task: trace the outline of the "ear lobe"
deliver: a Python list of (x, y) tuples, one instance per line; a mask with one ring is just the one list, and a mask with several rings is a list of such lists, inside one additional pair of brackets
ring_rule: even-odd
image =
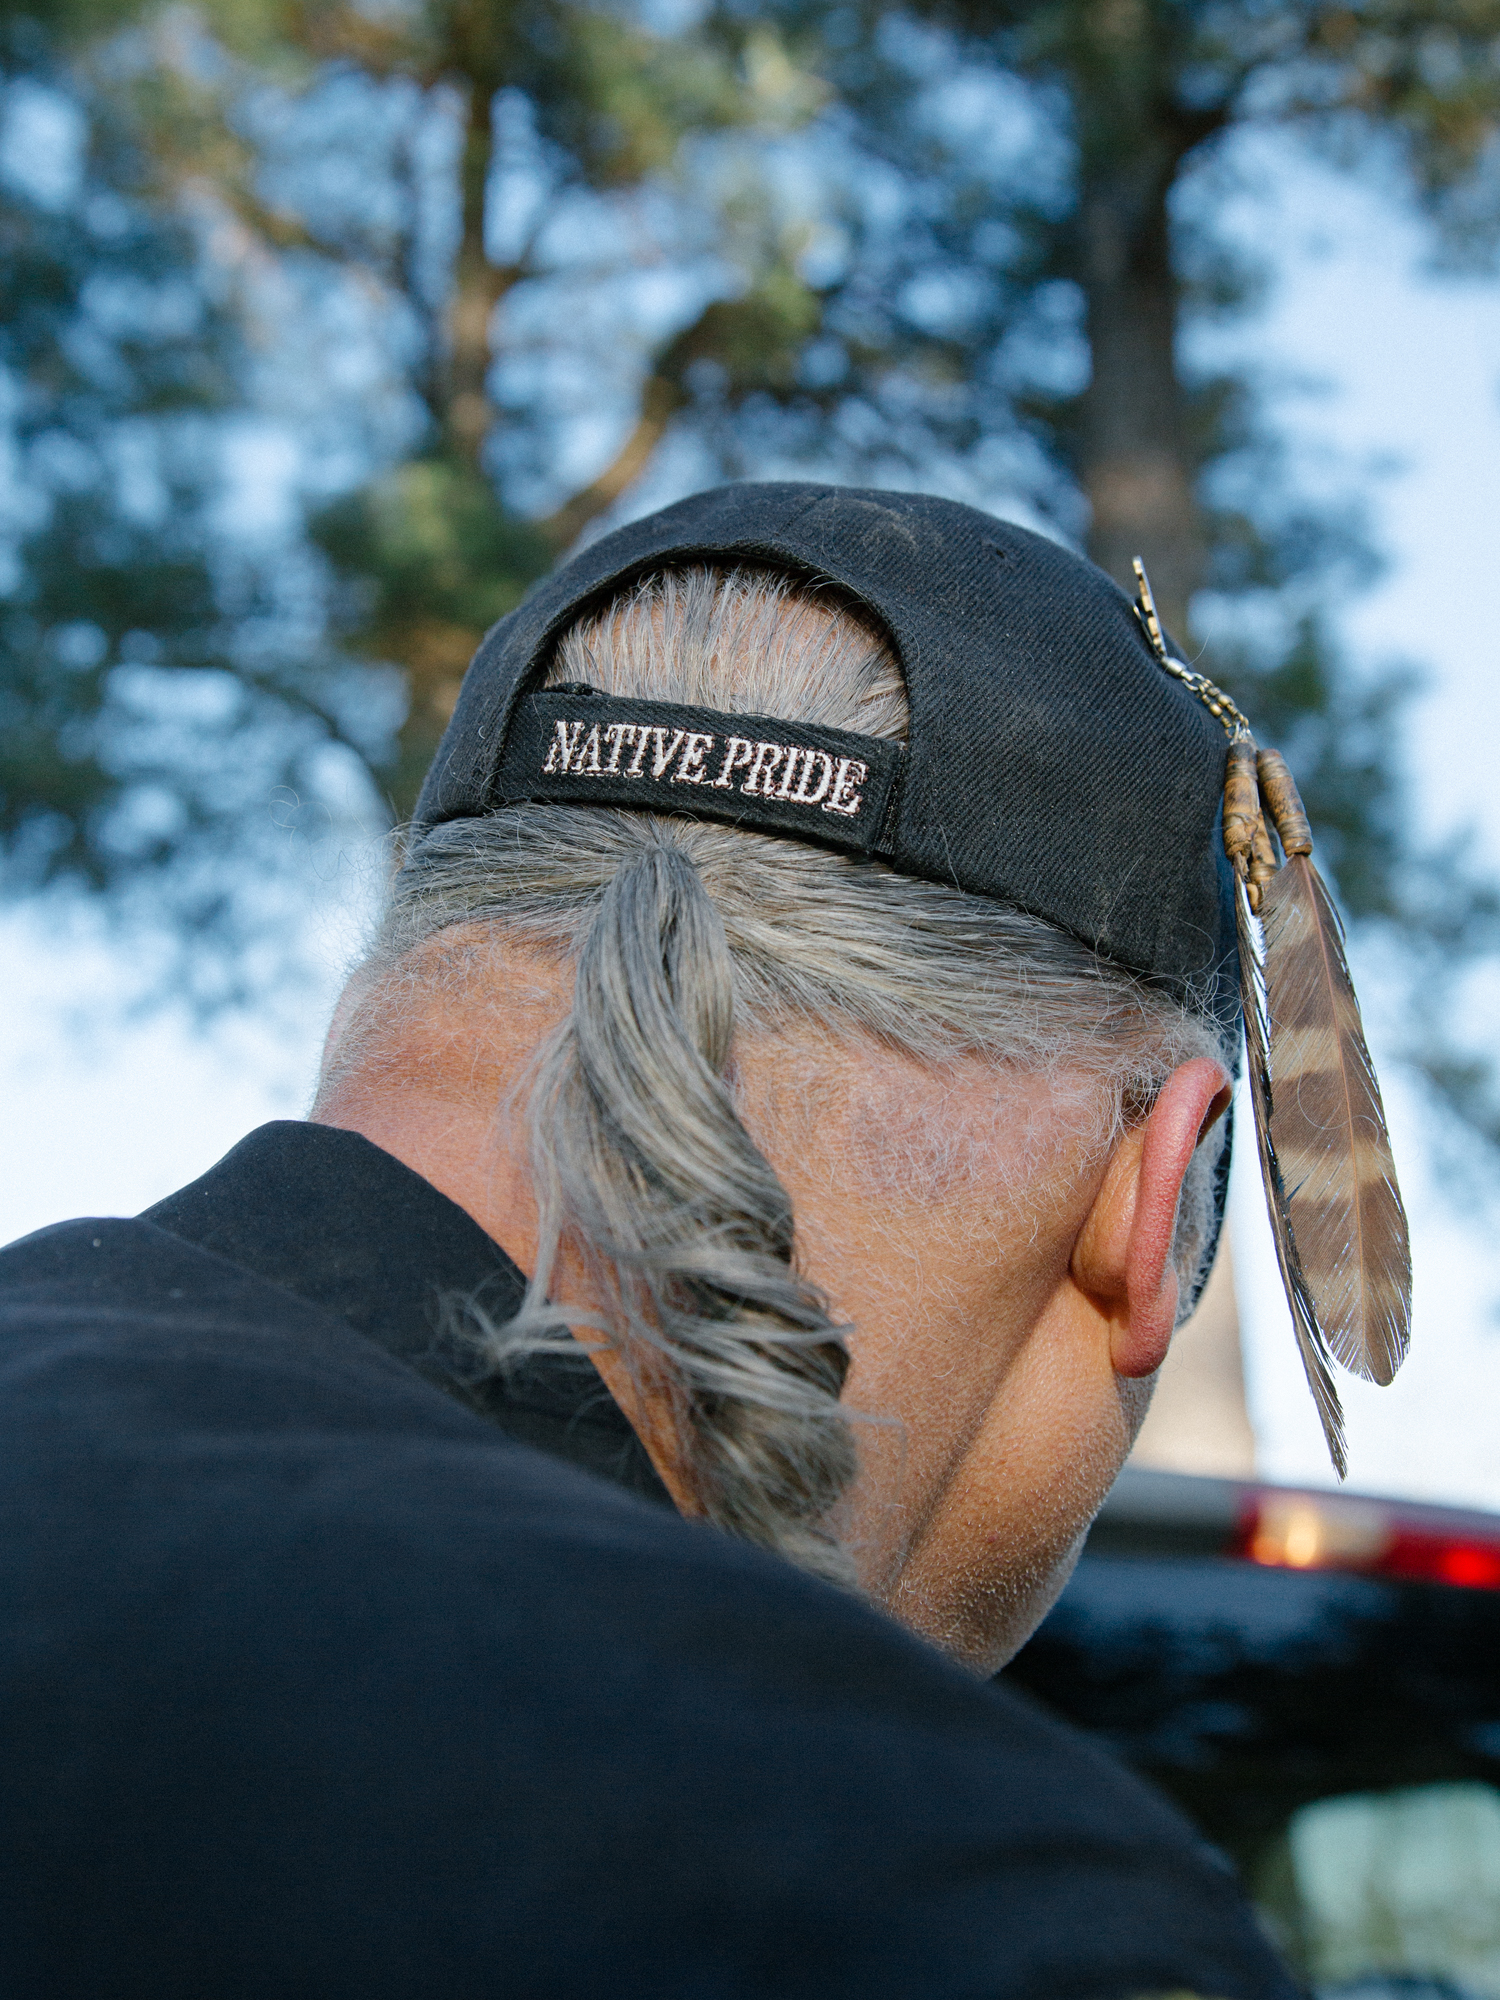
[(1095, 1295), (1112, 1303), (1110, 1344), (1112, 1365), (1118, 1374), (1133, 1378), (1154, 1374), (1166, 1357), (1176, 1320), (1179, 1287), (1170, 1256), (1183, 1180), (1196, 1147), (1230, 1104), (1230, 1082), (1221, 1065), (1201, 1057), (1178, 1068), (1168, 1080), (1144, 1124), (1120, 1148), (1080, 1242), (1075, 1264), (1088, 1265), (1079, 1278)]

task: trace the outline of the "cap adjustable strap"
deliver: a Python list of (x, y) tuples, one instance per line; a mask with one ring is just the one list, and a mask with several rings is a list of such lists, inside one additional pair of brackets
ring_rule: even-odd
[(495, 785), (492, 804), (550, 801), (620, 807), (718, 820), (755, 830), (865, 854), (878, 853), (901, 766), (903, 746), (891, 740), (806, 723), (614, 696), (578, 683), (525, 695), (515, 709)]

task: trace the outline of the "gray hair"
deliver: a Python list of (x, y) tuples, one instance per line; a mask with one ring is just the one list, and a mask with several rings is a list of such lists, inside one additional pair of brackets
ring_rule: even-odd
[[(529, 1143), (540, 1228), (538, 1259), (518, 1318), (480, 1333), (492, 1361), (569, 1343), (568, 1325), (594, 1328), (649, 1390), (667, 1395), (694, 1500), (705, 1516), (824, 1575), (848, 1581), (851, 1565), (828, 1520), (858, 1467), (848, 1414), (839, 1405), (848, 1353), (827, 1301), (798, 1269), (791, 1199), (740, 1117), (730, 1068), (736, 1030), (773, 1033), (804, 1021), (876, 1041), (936, 1070), (960, 1057), (1093, 1079), (1091, 1142), (1103, 1149), (1147, 1110), (1171, 1070), (1197, 1054), (1224, 1058), (1223, 1036), (1206, 1008), (1168, 997), (1037, 916), (867, 861), (722, 825), (609, 809), (526, 803), (421, 833), (407, 851), (364, 975), (390, 1000), (415, 975), (413, 954), (439, 933), (474, 926), (563, 956), (576, 967), (571, 1014), (541, 1052), (530, 1080)], [(548, 682), (586, 681), (609, 692), (813, 722), (900, 740), (908, 715), (900, 670), (884, 637), (830, 589), (759, 570), (668, 569), (628, 589), (563, 635)], [(1181, 1204), (1174, 1252), (1185, 1295), (1192, 1295), (1210, 1240), (1216, 1142), (1198, 1148)], [(564, 1246), (589, 1277), (597, 1313), (548, 1297)]]

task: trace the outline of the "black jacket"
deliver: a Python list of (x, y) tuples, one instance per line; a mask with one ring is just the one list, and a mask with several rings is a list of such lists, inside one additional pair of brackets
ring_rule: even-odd
[(1293, 1993), (1223, 1867), (1166, 1805), (1069, 1731), (1010, 1694), (979, 1686), (878, 1613), (711, 1528), (682, 1521), (586, 1360), (533, 1367), (511, 1386), (479, 1383), (445, 1321), (443, 1297), (474, 1295), (501, 1319), (520, 1296), (521, 1275), (460, 1210), (389, 1156), (352, 1134), (284, 1124), (262, 1128), (201, 1181), (140, 1219), (67, 1222), (0, 1251), (0, 1993), (15, 2000), (614, 2000), (825, 1999), (1066, 2000), (1173, 1991), (1282, 2000)]

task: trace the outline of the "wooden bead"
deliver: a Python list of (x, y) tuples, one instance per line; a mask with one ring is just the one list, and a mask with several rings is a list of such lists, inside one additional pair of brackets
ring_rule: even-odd
[(1229, 746), (1223, 805), (1223, 835), (1225, 850), (1232, 862), (1242, 858), (1248, 866), (1262, 819), (1255, 746), (1252, 741), (1233, 741)]
[(1311, 829), (1293, 777), (1283, 757), (1276, 750), (1261, 750), (1258, 755), (1258, 774), (1261, 793), (1275, 825), (1283, 848), (1288, 856), (1310, 855), (1314, 846)]

